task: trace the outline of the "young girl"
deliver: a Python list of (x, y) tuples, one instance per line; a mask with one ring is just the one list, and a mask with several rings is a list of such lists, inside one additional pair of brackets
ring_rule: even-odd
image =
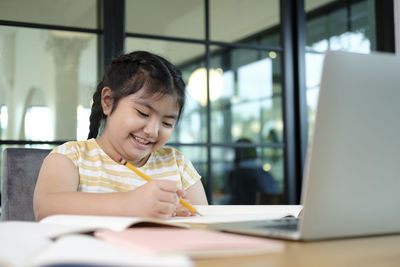
[[(164, 58), (144, 51), (138, 51), (115, 58), (106, 71), (94, 94), (90, 118), (90, 132), (87, 141), (68, 142), (54, 149), (44, 161), (40, 171), (34, 194), (34, 210), (37, 221), (52, 214), (81, 214), (168, 218), (172, 216), (191, 216), (191, 212), (179, 205), (179, 196), (193, 204), (207, 205), (207, 201), (199, 175), (186, 157), (176, 149), (163, 147), (171, 136), (183, 109), (185, 98), (185, 85), (178, 70)], [(124, 159), (152, 178), (149, 183), (131, 170), (118, 162), (118, 158)]]

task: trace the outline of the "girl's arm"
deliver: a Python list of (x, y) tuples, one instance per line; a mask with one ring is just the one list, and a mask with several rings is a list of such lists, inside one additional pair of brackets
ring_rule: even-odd
[(72, 214), (105, 215), (146, 217), (168, 218), (175, 212), (178, 201), (178, 194), (182, 195), (182, 191), (177, 189), (177, 183), (170, 181), (152, 181), (132, 191), (125, 192), (101, 193), (92, 193), (78, 192), (79, 177), (78, 170), (71, 160), (64, 155), (52, 153), (44, 160), (41, 168), (35, 190), (33, 202), (36, 220), (39, 220), (47, 216), (55, 214)]
[[(201, 181), (199, 179), (199, 181), (195, 183), (195, 184), (185, 191), (184, 197), (183, 198), (189, 203), (193, 205), (208, 205), (208, 204), (204, 188)], [(195, 216), (195, 213), (190, 212), (189, 210), (181, 205), (179, 205), (176, 210), (175, 216)]]
[(208, 203), (202, 182), (200, 180), (197, 182), (192, 186), (188, 189), (187, 188), (186, 193), (184, 198), (189, 200), (191, 204), (196, 205), (208, 205)]

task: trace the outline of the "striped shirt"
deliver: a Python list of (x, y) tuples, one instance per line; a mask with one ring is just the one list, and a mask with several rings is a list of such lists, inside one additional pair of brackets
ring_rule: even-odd
[[(95, 139), (81, 141), (71, 141), (63, 144), (55, 148), (51, 153), (60, 153), (70, 158), (78, 170), (79, 176), (79, 182), (78, 191), (85, 192), (123, 192), (133, 190), (147, 182), (127, 167), (116, 162), (107, 155), (100, 147)], [(179, 189), (187, 189), (195, 183), (201, 178), (191, 163), (182, 153), (175, 149), (164, 147), (152, 153), (146, 164), (138, 169), (145, 173), (153, 179), (176, 181)]]

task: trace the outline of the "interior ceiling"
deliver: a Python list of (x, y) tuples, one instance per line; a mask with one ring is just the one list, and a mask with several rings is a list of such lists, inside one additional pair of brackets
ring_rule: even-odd
[(95, 28), (96, 26), (96, 0), (86, 0), (82, 1), (72, 0), (36, 0), (32, 1), (22, 0), (0, 0), (0, 18), (4, 20), (10, 20), (37, 23), (61, 25), (65, 26)]

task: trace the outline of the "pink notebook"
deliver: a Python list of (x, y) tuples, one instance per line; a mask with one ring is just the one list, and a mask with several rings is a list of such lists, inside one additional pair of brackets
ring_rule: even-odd
[(148, 255), (183, 254), (196, 258), (219, 257), (256, 254), (282, 251), (284, 247), (281, 241), (265, 239), (256, 237), (246, 236), (205, 230), (191, 229), (161, 228), (133, 228), (120, 231), (114, 231), (106, 230), (94, 232), (96, 237), (118, 246)]

